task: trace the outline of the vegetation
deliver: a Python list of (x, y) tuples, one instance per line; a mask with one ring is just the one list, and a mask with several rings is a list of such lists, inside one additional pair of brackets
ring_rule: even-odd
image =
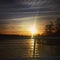
[(60, 18), (58, 18), (54, 21), (55, 22), (51, 21), (45, 26), (45, 33), (43, 33), (47, 36), (60, 36)]

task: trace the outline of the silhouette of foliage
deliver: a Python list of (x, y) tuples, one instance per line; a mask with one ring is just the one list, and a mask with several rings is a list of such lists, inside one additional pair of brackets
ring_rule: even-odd
[(60, 18), (57, 18), (56, 22), (55, 20), (55, 28), (57, 33), (60, 33)]
[(56, 21), (52, 22), (51, 20), (45, 27), (45, 34), (49, 36), (55, 36), (53, 35), (58, 36), (59, 36), (60, 32), (60, 18), (57, 18)]

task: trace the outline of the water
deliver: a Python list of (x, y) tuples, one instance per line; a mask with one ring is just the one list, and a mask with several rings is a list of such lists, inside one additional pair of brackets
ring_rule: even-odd
[[(44, 59), (42, 58), (46, 59), (44, 58), (48, 59), (46, 58), (50, 59), (51, 57), (57, 58), (55, 57), (60, 57), (60, 45), (55, 45), (57, 44), (53, 45), (49, 45), (45, 43), (48, 43), (44, 40), (45, 41), (41, 40), (27, 39), (19, 39), (15, 40), (10, 40), (0, 41), (0, 58), (30, 58), (34, 59), (35, 58), (37, 60), (36, 58), (41, 58)], [(34, 44), (34, 42), (35, 42), (35, 43)], [(51, 59), (51, 60), (52, 60), (53, 59)]]

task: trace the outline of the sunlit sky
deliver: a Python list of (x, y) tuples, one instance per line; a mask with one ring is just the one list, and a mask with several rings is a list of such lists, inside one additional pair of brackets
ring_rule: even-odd
[(33, 28), (34, 25), (36, 30), (38, 31), (36, 32), (42, 34), (44, 30), (45, 25), (50, 21), (52, 21), (56, 19), (56, 17), (60, 17), (60, 0), (0, 0), (0, 34), (17, 34), (21, 35), (19, 34), (27, 35), (31, 35), (30, 27), (31, 28)]

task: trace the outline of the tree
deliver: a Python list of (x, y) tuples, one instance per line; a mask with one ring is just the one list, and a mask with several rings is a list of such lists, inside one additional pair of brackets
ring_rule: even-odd
[(55, 25), (56, 33), (60, 33), (60, 18), (57, 18), (55, 22)]
[(51, 21), (50, 20), (49, 25), (48, 23), (45, 27), (45, 32), (48, 36), (49, 35), (52, 33), (53, 27), (53, 22)]
[[(45, 34), (48, 35), (52, 35), (50, 36), (54, 35), (58, 36), (60, 33), (60, 18), (57, 18), (56, 21), (52, 22), (51, 20), (45, 27)], [(53, 32), (54, 32), (54, 33), (53, 34)]]

